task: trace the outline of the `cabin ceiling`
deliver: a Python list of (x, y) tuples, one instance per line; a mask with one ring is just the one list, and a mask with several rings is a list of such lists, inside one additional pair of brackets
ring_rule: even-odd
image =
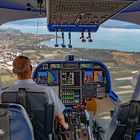
[[(38, 18), (42, 17), (46, 17), (46, 4), (44, 0), (43, 4), (42, 13), (40, 16), (39, 11), (40, 11), (38, 7), (37, 6), (37, 0), (0, 0), (1, 1), (0, 4), (0, 25), (5, 23), (8, 22), (18, 20), (25, 19)], [(28, 6), (27, 5), (29, 2), (31, 5), (31, 10), (27, 10)]]
[[(39, 9), (37, 5), (37, 0), (1, 0), (0, 5), (0, 16), (1, 20), (0, 21), (0, 25), (5, 23), (8, 22), (18, 20), (24, 19), (37, 18), (42, 17), (46, 17), (46, 9), (47, 5), (45, 0), (44, 0), (42, 9), (42, 13), (40, 16), (39, 11)], [(130, 6), (126, 9), (124, 10), (120, 13), (112, 17), (114, 18), (111, 19), (115, 19), (130, 22), (138, 24), (140, 24), (140, 0), (136, 0), (138, 1), (134, 3), (134, 4)], [(32, 7), (31, 10), (27, 11), (27, 3), (30, 3)]]
[(132, 5), (126, 9), (124, 10), (120, 13), (113, 17), (113, 19), (124, 21), (133, 23), (138, 24), (140, 25), (140, 0), (139, 0)]

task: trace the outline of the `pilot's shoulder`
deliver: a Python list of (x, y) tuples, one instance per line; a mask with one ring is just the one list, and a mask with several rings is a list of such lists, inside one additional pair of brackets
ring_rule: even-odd
[(10, 85), (12, 86), (2, 88), (2, 93), (5, 92), (11, 92), (18, 91), (19, 87), (15, 85)]
[(4, 87), (1, 89), (2, 93), (5, 92), (10, 91), (11, 87)]
[(32, 92), (34, 90), (35, 92), (35, 90), (39, 92), (43, 92), (46, 93), (49, 98), (57, 98), (56, 95), (57, 95), (53, 89), (49, 86), (45, 85), (46, 86), (36, 84), (33, 86), (36, 86), (31, 88), (33, 89)]
[(1, 89), (3, 91), (8, 89), (10, 87), (5, 87)]

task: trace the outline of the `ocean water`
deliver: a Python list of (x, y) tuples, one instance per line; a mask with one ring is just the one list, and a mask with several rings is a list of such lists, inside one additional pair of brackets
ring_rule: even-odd
[[(79, 33), (72, 33), (72, 46), (75, 48), (90, 48), (115, 50), (121, 51), (136, 52), (140, 52), (140, 29), (128, 29), (110, 28), (99, 28), (99, 29), (96, 33), (92, 33), (92, 37), (93, 41), (92, 43), (88, 42), (88, 39), (85, 43), (81, 42), (80, 38), (81, 34)], [(56, 34), (48, 31), (46, 26), (38, 26), (13, 25), (15, 24), (11, 25), (8, 24), (0, 27), (2, 29), (8, 29), (6, 28), (12, 29), (16, 29), (21, 31), (22, 32), (26, 33), (43, 34), (50, 34), (54, 35)], [(40, 44), (44, 44), (53, 48), (56, 42), (54, 38), (53, 40), (40, 42), (42, 43)], [(58, 38), (58, 44), (61, 44), (59, 45), (61, 48), (62, 41), (61, 37), (61, 33), (57, 33), (60, 38)], [(65, 43), (66, 45), (69, 44), (68, 35), (68, 33), (65, 33)], [(85, 33), (85, 38), (87, 37), (87, 33)]]

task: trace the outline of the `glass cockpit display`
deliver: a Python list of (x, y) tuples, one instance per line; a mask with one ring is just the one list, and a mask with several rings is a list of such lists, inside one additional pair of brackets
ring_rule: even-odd
[(94, 80), (93, 77), (93, 71), (84, 71), (83, 75), (84, 73), (84, 83), (87, 84), (92, 84)]
[(91, 68), (93, 67), (93, 64), (89, 63), (82, 63), (81, 65), (80, 63), (80, 68), (88, 68), (86, 69)]
[(81, 103), (81, 93), (80, 89), (63, 89), (61, 95), (61, 99), (63, 103), (68, 105), (71, 104), (73, 105)]
[(64, 86), (80, 86), (80, 72), (74, 71), (76, 72), (69, 71), (65, 71), (61, 73), (61, 84)]
[(61, 68), (61, 64), (51, 64), (50, 67), (50, 69), (60, 69)]
[(39, 71), (37, 76), (38, 77), (33, 80), (38, 84), (42, 84), (45, 85), (43, 84), (50, 85), (57, 85), (59, 81), (58, 76), (58, 72), (56, 71)]
[(49, 71), (48, 74), (48, 85), (50, 85), (55, 84), (53, 85), (58, 84), (59, 81), (58, 76), (58, 72), (56, 71)]
[(38, 76), (36, 80), (37, 83), (40, 84), (47, 84), (48, 77), (48, 73), (45, 71), (40, 71), (42, 72), (38, 72)]
[(94, 82), (103, 82), (103, 71), (94, 71)]
[(54, 60), (51, 64), (51, 60), (50, 62), (44, 62), (38, 66), (33, 75), (33, 80), (38, 84), (45, 86), (51, 86), (53, 89), (55, 86), (56, 91), (55, 91), (59, 96), (63, 103), (67, 106), (71, 106), (79, 104), (83, 104), (83, 101), (92, 98), (103, 98), (107, 96), (111, 91), (110, 76), (109, 78), (108, 72), (109, 74), (107, 67), (101, 63), (96, 62), (92, 61), (78, 61), (74, 62), (62, 61), (58, 62), (58, 60), (55, 64)]

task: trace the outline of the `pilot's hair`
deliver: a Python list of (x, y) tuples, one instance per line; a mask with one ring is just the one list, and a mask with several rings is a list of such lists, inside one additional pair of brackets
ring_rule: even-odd
[(23, 55), (16, 57), (13, 62), (13, 69), (14, 73), (21, 75), (27, 73), (25, 72), (29, 72), (28, 71), (31, 67), (31, 62), (29, 58), (25, 56), (21, 56)]

